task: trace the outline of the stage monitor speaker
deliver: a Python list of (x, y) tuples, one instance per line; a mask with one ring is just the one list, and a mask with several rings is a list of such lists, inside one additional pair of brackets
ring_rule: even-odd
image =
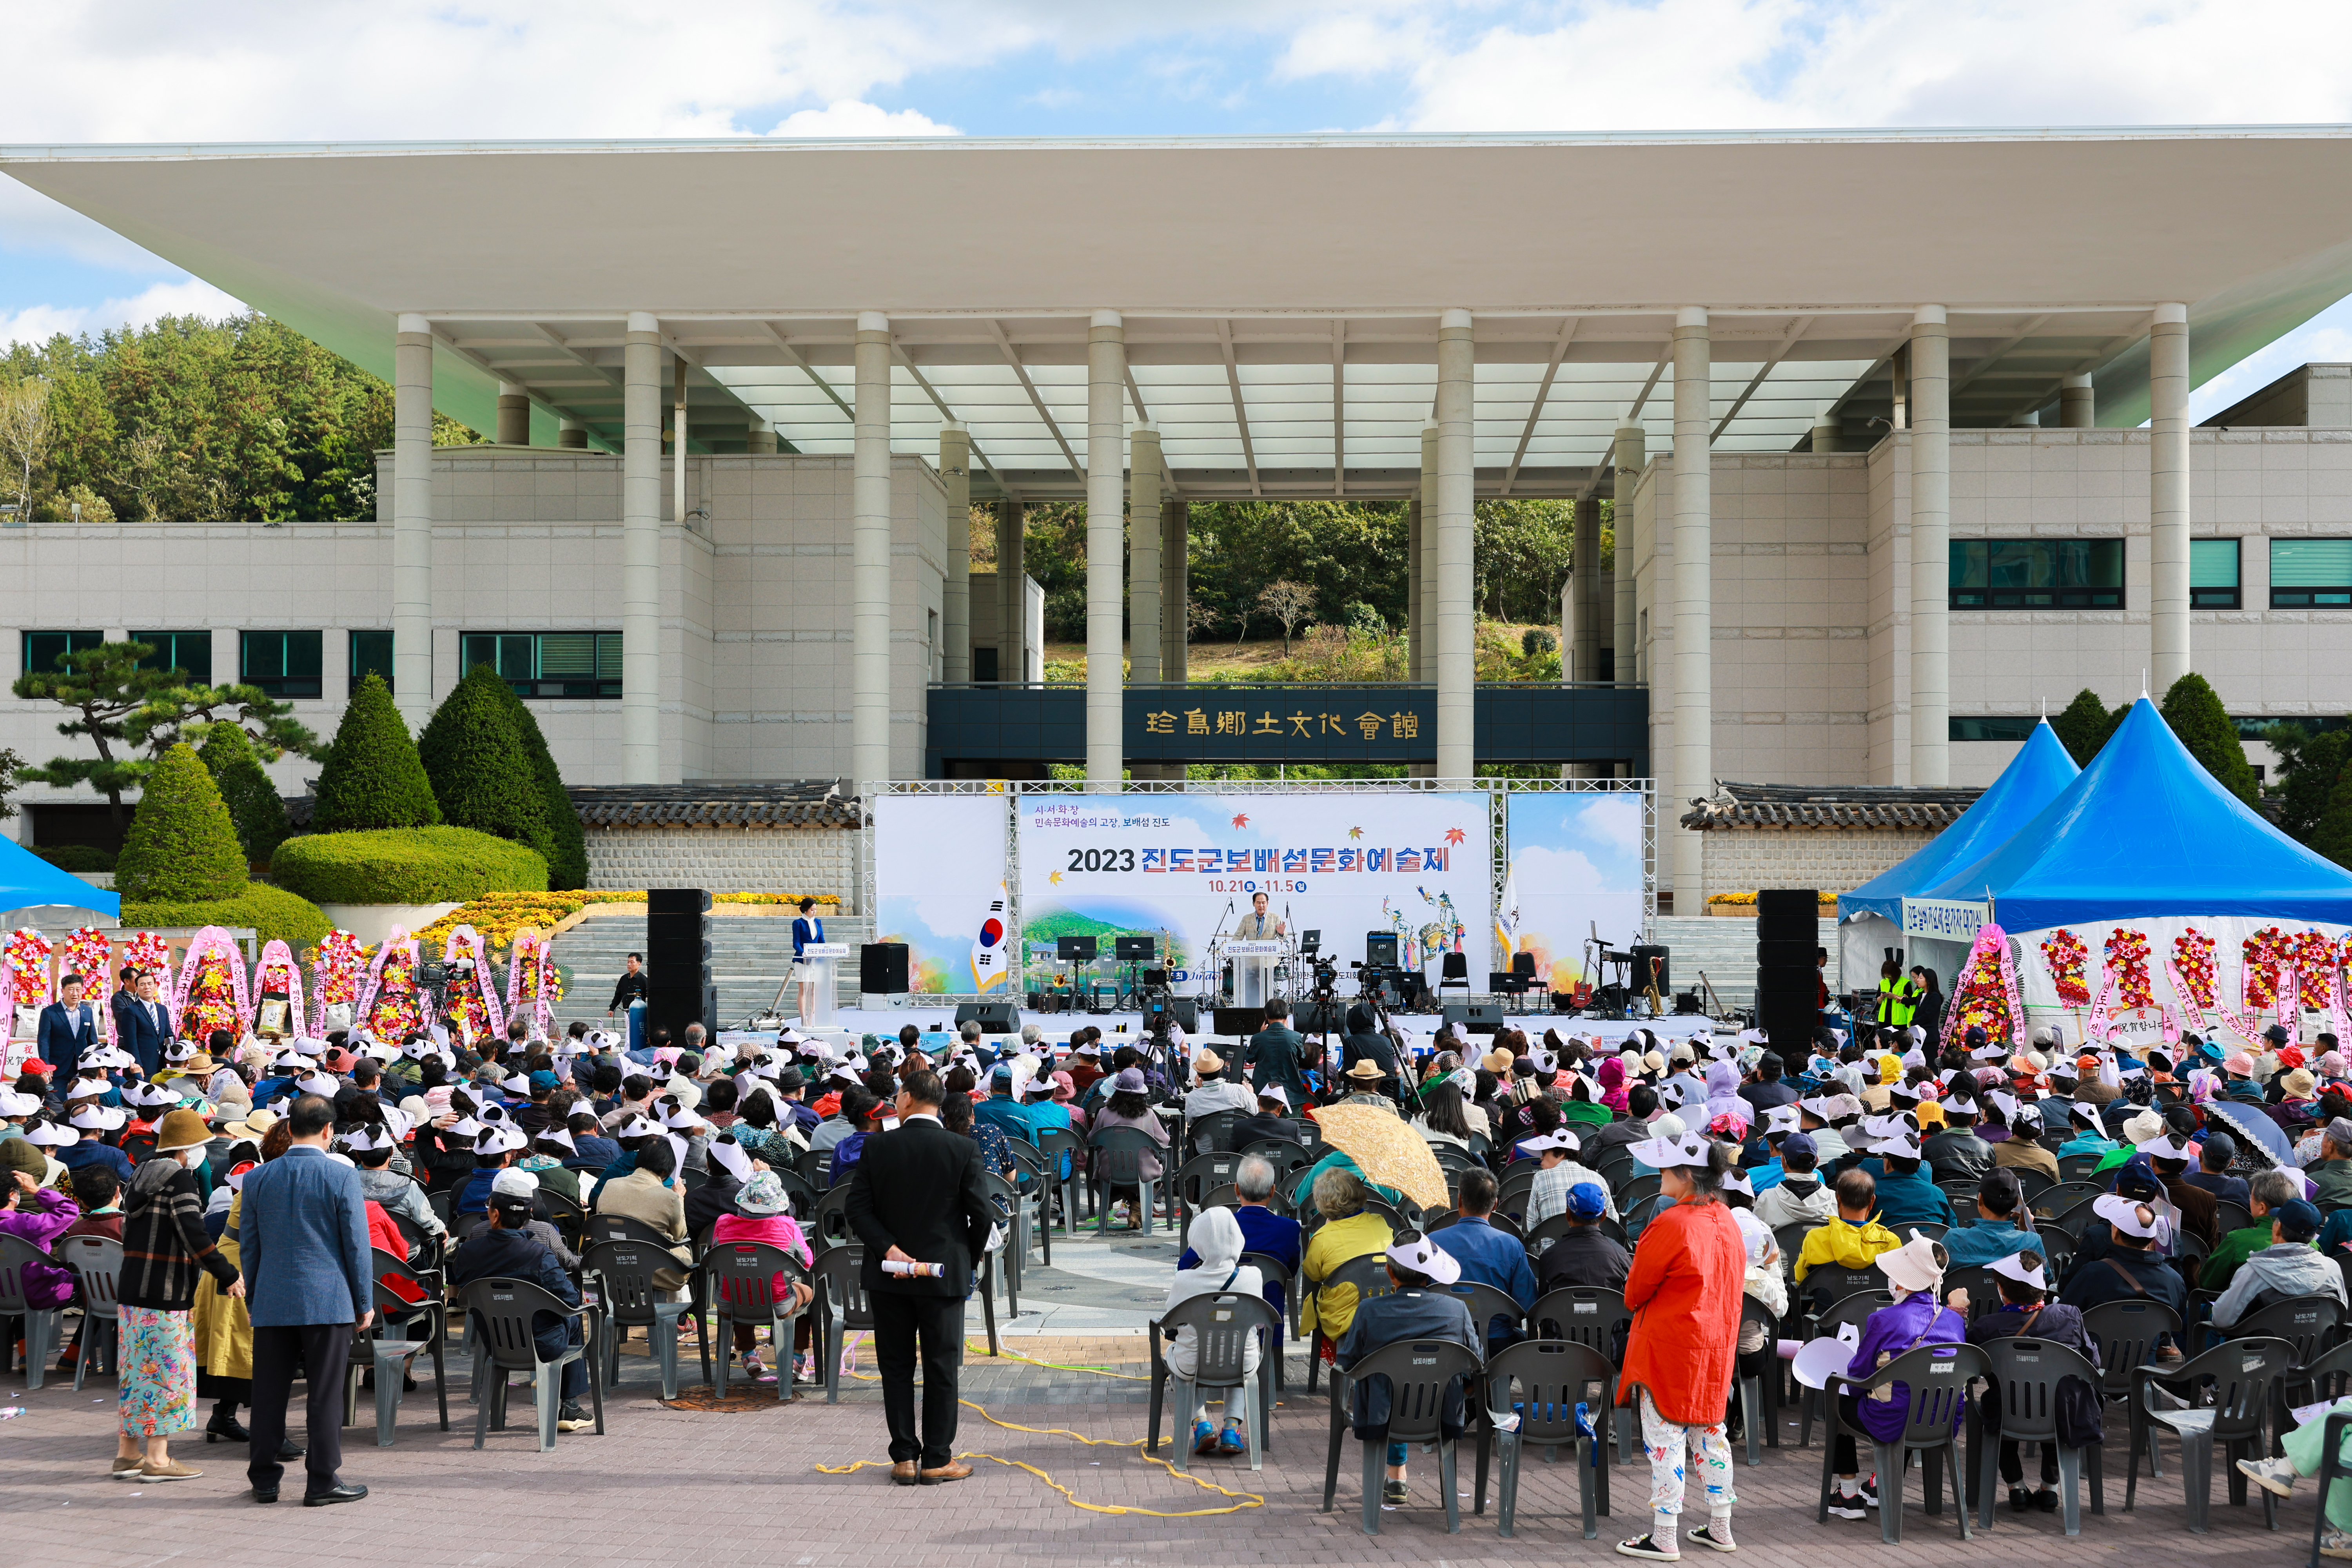
[(1449, 1005), (1443, 1009), (1443, 1022), (1454, 1027), (1457, 1034), (1496, 1034), (1504, 1025), (1503, 1008), (1497, 1004)]
[(1058, 962), (1072, 963), (1094, 962), (1097, 955), (1097, 938), (1091, 934), (1080, 935), (1065, 935), (1057, 937), (1055, 957)]
[(1697, 1016), (1702, 1014), (1703, 1010), (1699, 994), (1694, 992), (1684, 992), (1674, 994), (1674, 1005), (1675, 1014), (1679, 1016)]
[(908, 947), (905, 943), (863, 943), (860, 948), (860, 991), (868, 994), (903, 994), (909, 991)]
[(1817, 889), (1770, 889), (1759, 890), (1756, 898), (1759, 919), (1787, 919), (1801, 920), (1811, 925), (1818, 917), (1819, 901)]
[(1212, 1032), (1217, 1035), (1239, 1038), (1253, 1035), (1265, 1026), (1264, 1008), (1219, 1006), (1213, 1010)]
[(960, 1004), (954, 1015), (954, 1024), (959, 1032), (962, 1025), (969, 1021), (978, 1021), (984, 1034), (1015, 1034), (1021, 1026), (1019, 1008), (1010, 1000)]
[(1114, 938), (1114, 958), (1118, 963), (1150, 962), (1158, 957), (1156, 938), (1151, 936), (1118, 936)]
[(1192, 997), (1152, 997), (1143, 1004), (1141, 1026), (1143, 1034), (1149, 1035), (1155, 1018), (1164, 1015), (1189, 1037), (1196, 1031), (1198, 1021), (1198, 1001)]
[(711, 894), (705, 889), (657, 889), (649, 890), (647, 900), (649, 918), (668, 915), (698, 916), (707, 914), (712, 907)]
[(1631, 988), (1635, 995), (1642, 995), (1654, 985), (1663, 998), (1671, 995), (1670, 949), (1664, 945), (1636, 944), (1631, 948), (1633, 962)]
[(1367, 933), (1365, 963), (1369, 966), (1393, 968), (1399, 965), (1399, 939), (1394, 931), (1374, 931)]

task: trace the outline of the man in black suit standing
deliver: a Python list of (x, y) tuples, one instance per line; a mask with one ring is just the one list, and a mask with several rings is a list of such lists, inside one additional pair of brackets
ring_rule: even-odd
[[(944, 1093), (939, 1075), (919, 1067), (903, 1075), (896, 1108), (900, 1126), (866, 1137), (845, 1201), (845, 1215), (865, 1245), (862, 1279), (875, 1318), (874, 1340), (890, 1438), (891, 1479), (899, 1485), (940, 1484), (968, 1478), (972, 1468), (953, 1457), (965, 1301), (997, 1214), (983, 1190), (983, 1163), (974, 1140), (947, 1131), (938, 1118)], [(919, 1436), (913, 1387), (919, 1344), (923, 1373), (923, 1409)]]
[(37, 1054), (53, 1068), (49, 1080), (58, 1096), (73, 1081), (79, 1058), (86, 1052), (94, 1052), (98, 1045), (93, 1010), (83, 999), (84, 980), (79, 973), (68, 973), (60, 978), (60, 1001), (46, 1005), (39, 1017), (37, 1035)]
[(134, 977), (134, 994), (128, 998), (118, 993), (114, 999), (117, 1037), (121, 1047), (139, 1060), (141, 1076), (150, 1078), (161, 1068), (163, 1050), (172, 1038), (173, 1027), (169, 1009), (160, 999), (154, 975), (142, 972)]

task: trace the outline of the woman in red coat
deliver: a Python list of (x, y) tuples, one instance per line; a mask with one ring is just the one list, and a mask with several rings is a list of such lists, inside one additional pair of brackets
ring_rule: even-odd
[(1704, 1477), (1710, 1521), (1690, 1539), (1720, 1551), (1732, 1551), (1733, 1468), (1725, 1419), (1735, 1365), (1747, 1255), (1739, 1229), (1717, 1193), (1734, 1161), (1732, 1149), (1696, 1131), (1633, 1144), (1633, 1158), (1660, 1171), (1662, 1192), (1675, 1202), (1653, 1219), (1642, 1237), (1622, 1291), (1633, 1316), (1619, 1384), (1619, 1402), (1637, 1411), (1652, 1470), (1653, 1531), (1617, 1545), (1619, 1554), (1661, 1561), (1679, 1560), (1678, 1519), (1684, 1504), (1685, 1455), (1695, 1447)]

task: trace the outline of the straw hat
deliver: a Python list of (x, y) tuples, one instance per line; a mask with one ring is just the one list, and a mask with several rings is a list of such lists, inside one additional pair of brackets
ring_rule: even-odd
[(191, 1110), (180, 1109), (167, 1112), (157, 1128), (155, 1152), (160, 1154), (206, 1145), (213, 1135), (202, 1118)]

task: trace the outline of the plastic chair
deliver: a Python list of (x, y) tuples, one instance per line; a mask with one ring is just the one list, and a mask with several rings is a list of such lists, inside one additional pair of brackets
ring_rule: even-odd
[(2230, 1200), (2217, 1198), (2217, 1233), (2225, 1237), (2234, 1230), (2251, 1227), (2254, 1224), (2250, 1212), (2245, 1206)]
[[(509, 1374), (525, 1371), (532, 1374), (537, 1412), (540, 1452), (553, 1451), (560, 1411), (562, 1367), (582, 1358), (587, 1359), (596, 1433), (604, 1436), (603, 1377), (593, 1349), (599, 1328), (595, 1308), (572, 1309), (534, 1283), (495, 1277), (465, 1286), (459, 1300), (468, 1315), (469, 1339), (478, 1330), (490, 1369), (497, 1374), (488, 1397), (479, 1401), (473, 1447), (482, 1449), (488, 1429), (503, 1429)], [(585, 1320), (582, 1344), (568, 1346), (551, 1362), (539, 1359), (533, 1326), (535, 1314), (546, 1311), (566, 1319), (578, 1311)]]
[(2006, 1167), (2013, 1170), (2019, 1178), (2023, 1197), (2030, 1206), (2038, 1197), (2056, 1185), (2057, 1180), (2040, 1169), (2025, 1165)]
[(1621, 1212), (1627, 1212), (1644, 1200), (1661, 1193), (1661, 1177), (1654, 1173), (1633, 1177), (1615, 1196)]
[[(685, 1268), (667, 1247), (637, 1240), (593, 1241), (583, 1259), (582, 1275), (595, 1275), (602, 1280), (603, 1321), (610, 1335), (602, 1343), (609, 1382), (619, 1386), (619, 1342), (630, 1327), (643, 1327), (659, 1370), (665, 1401), (677, 1397), (677, 1327), (680, 1317), (697, 1313), (695, 1299), (666, 1300), (653, 1279), (657, 1270)], [(698, 1335), (704, 1379), (711, 1378), (709, 1335)]]
[[(1779, 1415), (1782, 1381), (1781, 1370), (1776, 1356), (1764, 1373), (1738, 1377), (1748, 1463), (1751, 1468), (1761, 1464), (1761, 1445), (1780, 1447)], [(1742, 1325), (1754, 1321), (1763, 1326), (1767, 1349), (1775, 1345), (1780, 1334), (1780, 1321), (1760, 1300), (1742, 1296)]]
[(1857, 1269), (1832, 1263), (1813, 1266), (1797, 1287), (1810, 1315), (1817, 1318), (1845, 1298), (1855, 1294), (1885, 1292), (1889, 1285), (1885, 1274), (1873, 1264)]
[[(2352, 1412), (2335, 1412), (2326, 1417), (2320, 1468), (2317, 1473), (2317, 1495), (2323, 1500), (2329, 1498), (2331, 1485), (2339, 1478), (2352, 1475), (2352, 1466), (2347, 1466), (2339, 1459), (2339, 1451), (2348, 1427), (2352, 1429)], [(2312, 1549), (2306, 1568), (2320, 1568), (2320, 1552), (2322, 1542), (2330, 1523), (2324, 1503), (2315, 1511)]]
[[(2098, 1192), (2076, 1199), (2046, 1218), (2036, 1210), (2036, 1228), (2058, 1230), (2078, 1243), (2083, 1239), (2085, 1226), (2098, 1220), (2094, 1209)], [(2060, 1187), (2044, 1195), (2044, 1202), (2049, 1203), (2066, 1191), (2066, 1187)]]
[(796, 1219), (805, 1224), (814, 1214), (822, 1195), (815, 1186), (790, 1169), (773, 1170), (783, 1190), (791, 1211)]
[(1508, 1293), (1495, 1287), (1476, 1282), (1458, 1281), (1441, 1289), (1462, 1299), (1475, 1324), (1479, 1326), (1483, 1342), (1492, 1340), (1494, 1320), (1498, 1317), (1507, 1320), (1507, 1335), (1515, 1339), (1525, 1333), (1526, 1310)]
[(1528, 1232), (1524, 1239), (1530, 1260), (1537, 1258), (1554, 1242), (1570, 1233), (1573, 1223), (1570, 1215), (1563, 1213), (1547, 1219)]
[[(1481, 1436), (1481, 1470), (1488, 1440), (1498, 1449), (1497, 1528), (1500, 1537), (1514, 1536), (1522, 1449), (1528, 1443), (1542, 1444), (1548, 1451), (1567, 1447), (1578, 1469), (1584, 1540), (1598, 1536), (1597, 1514), (1611, 1513), (1604, 1440), (1595, 1425), (1588, 1431), (1576, 1418), (1580, 1402), (1591, 1412), (1614, 1405), (1616, 1369), (1605, 1354), (1585, 1344), (1534, 1339), (1507, 1347), (1486, 1363), (1484, 1374), (1487, 1394), (1487, 1415)], [(1475, 1488), (1475, 1508), (1484, 1510), (1484, 1484)], [(1518, 1418), (1516, 1429), (1506, 1429), (1503, 1420), (1515, 1414)], [(1598, 1384), (1598, 1402), (1586, 1398), (1586, 1388)]]
[(2058, 1163), (2061, 1184), (2073, 1184), (2085, 1180), (2105, 1156), (2096, 1152), (2059, 1156)]
[(1078, 1217), (1074, 1204), (1083, 1187), (1087, 1157), (1086, 1141), (1072, 1129), (1055, 1129), (1038, 1133), (1037, 1146), (1053, 1163), (1051, 1179), (1060, 1194), (1065, 1230), (1074, 1230)]
[[(583, 1239), (590, 1247), (607, 1241), (625, 1241), (647, 1245), (664, 1250), (677, 1244), (646, 1222), (626, 1216), (591, 1213), (586, 1219)], [(686, 1267), (672, 1259), (673, 1266), (682, 1268)]]
[[(1850, 1324), (1859, 1330), (1873, 1312), (1894, 1302), (1891, 1290), (1880, 1289), (1848, 1294), (1811, 1319), (1810, 1338), (1835, 1337), (1839, 1329)], [(1832, 1405), (1822, 1390), (1807, 1386), (1800, 1402), (1800, 1447), (1809, 1447), (1811, 1427), (1818, 1411), (1834, 1419)]]
[[(1342, 1437), (1350, 1430), (1349, 1395), (1358, 1381), (1385, 1375), (1391, 1390), (1387, 1442), (1436, 1442), (1439, 1446), (1440, 1489), (1444, 1499), (1448, 1534), (1460, 1533), (1456, 1442), (1442, 1430), (1446, 1391), (1456, 1379), (1474, 1384), (1481, 1375), (1481, 1360), (1476, 1351), (1451, 1340), (1405, 1340), (1379, 1348), (1345, 1373), (1335, 1370), (1329, 1387), (1329, 1427), (1322, 1511), (1333, 1510)], [(1378, 1440), (1362, 1441), (1363, 1470), (1362, 1529), (1367, 1535), (1378, 1535), (1385, 1444)], [(1465, 1394), (1465, 1421), (1470, 1418), (1475, 1389)]]
[[(1879, 1487), (1882, 1541), (1889, 1545), (1900, 1542), (1903, 1479), (1911, 1451), (1921, 1455), (1925, 1510), (1930, 1516), (1940, 1512), (1940, 1462), (1948, 1454), (1960, 1540), (1969, 1540), (1969, 1510), (1965, 1499), (1965, 1469), (1958, 1428), (1969, 1380), (1988, 1375), (1989, 1361), (1979, 1349), (1962, 1343), (1923, 1346), (1895, 1358), (1865, 1378), (1832, 1373), (1822, 1393), (1832, 1436), (1842, 1429), (1874, 1447)], [(1837, 1409), (1836, 1395), (1849, 1389), (1862, 1395), (1900, 1382), (1907, 1390), (1905, 1430), (1896, 1439), (1881, 1441), (1861, 1429), (1846, 1426)], [(1834, 1475), (1835, 1443), (1825, 1443), (1816, 1522), (1826, 1523)]]
[(1168, 1178), (1169, 1190), (1180, 1207), (1180, 1250), (1189, 1244), (1189, 1230), (1193, 1215), (1201, 1207), (1213, 1206), (1205, 1201), (1207, 1194), (1216, 1188), (1235, 1185), (1242, 1155), (1225, 1152), (1209, 1152), (1188, 1160)]
[[(1387, 1272), (1384, 1255), (1370, 1254), (1347, 1260), (1332, 1270), (1316, 1288), (1319, 1318), (1321, 1292), (1339, 1285), (1351, 1285), (1356, 1289), (1358, 1304), (1373, 1297), (1392, 1293), (1394, 1287)], [(1322, 1361), (1321, 1349), (1328, 1338), (1319, 1328), (1310, 1346), (1307, 1393), (1312, 1395)], [(1307, 1289), (1302, 1279), (1301, 1292)]]
[[(1525, 1321), (1528, 1333), (1535, 1339), (1581, 1344), (1595, 1351), (1613, 1366), (1619, 1363), (1625, 1331), (1629, 1329), (1633, 1315), (1621, 1291), (1594, 1287), (1562, 1287), (1541, 1295), (1527, 1312)], [(1629, 1463), (1638, 1447), (1633, 1413), (1629, 1407), (1615, 1410), (1618, 1431), (1618, 1464)]]
[[(2152, 1362), (2165, 1335), (2179, 1336), (2182, 1326), (2179, 1314), (2161, 1302), (2137, 1299), (2100, 1303), (2083, 1313), (2085, 1336), (2097, 1349), (2102, 1375), (2098, 1392), (2103, 1401), (2120, 1399), (2126, 1401), (2127, 1424), (2134, 1435), (2130, 1452), (2137, 1454), (2141, 1418), (2134, 1379), (2137, 1370)], [(2102, 1464), (2095, 1458), (2093, 1479), (2094, 1512), (2104, 1512), (2104, 1476)], [(2160, 1477), (2155, 1447), (2150, 1446), (2151, 1476)]]
[(1591, 1167), (1612, 1194), (1619, 1190), (1622, 1184), (1633, 1179), (1635, 1163), (1626, 1145), (1621, 1144), (1614, 1147)]
[(1986, 1266), (1950, 1268), (1944, 1277), (1938, 1294), (1947, 1300), (1955, 1289), (1964, 1289), (1969, 1292), (1969, 1308), (1965, 1316), (1971, 1322), (2000, 1304), (1997, 1279)]
[(871, 1305), (862, 1283), (863, 1244), (850, 1244), (818, 1254), (814, 1272), (820, 1314), (816, 1346), (823, 1362), (827, 1404), (838, 1404), (841, 1343), (846, 1331), (872, 1331), (875, 1321)]
[[(27, 1263), (53, 1264), (54, 1260), (40, 1249), (13, 1235), (0, 1234), (0, 1318), (13, 1317), (22, 1319), (26, 1359), (24, 1368), (27, 1391), (43, 1387), (47, 1367), (58, 1352), (61, 1336), (62, 1309), (32, 1309), (27, 1302), (22, 1271)], [(12, 1346), (5, 1354), (14, 1355)]]
[(844, 1245), (856, 1239), (846, 1215), (847, 1186), (823, 1189), (805, 1227), (814, 1252)]
[[(715, 1245), (705, 1253), (698, 1266), (705, 1285), (704, 1298), (715, 1314), (716, 1365), (715, 1391), (719, 1398), (726, 1398), (729, 1366), (733, 1352), (731, 1329), (738, 1320), (771, 1325), (778, 1403), (790, 1402), (793, 1326), (800, 1312), (789, 1286), (807, 1281), (807, 1271), (794, 1256), (769, 1244), (732, 1241)], [(775, 1276), (783, 1275), (788, 1288), (780, 1298), (774, 1289)]]
[(1278, 1183), (1299, 1167), (1311, 1165), (1313, 1162), (1304, 1145), (1285, 1140), (1271, 1139), (1254, 1142), (1240, 1152), (1244, 1158), (1254, 1156), (1266, 1159), (1274, 1166)]
[[(397, 1413), (414, 1359), (422, 1352), (432, 1354), (440, 1430), (449, 1431), (446, 1364), (447, 1310), (437, 1279), (425, 1277), (401, 1258), (375, 1247), (371, 1261), (372, 1300), (375, 1317), (369, 1335), (355, 1339), (347, 1369), (344, 1426), (356, 1423), (360, 1386), (365, 1373), (374, 1373), (377, 1447), (394, 1447)], [(421, 1341), (404, 1337), (387, 1338), (394, 1313), (425, 1313), (426, 1336)], [(390, 1288), (391, 1280), (403, 1281), (415, 1297)]]
[(1211, 1113), (1191, 1122), (1186, 1129), (1187, 1146), (1202, 1152), (1213, 1152), (1230, 1156), (1233, 1130), (1252, 1114), (1236, 1109)]
[(1673, 1205), (1675, 1200), (1662, 1194), (1654, 1194), (1641, 1200), (1624, 1213), (1623, 1226), (1626, 1234), (1636, 1242), (1657, 1215)]
[[(1244, 1265), (1258, 1268), (1263, 1281), (1268, 1285), (1281, 1284), (1286, 1307), (1288, 1338), (1299, 1337), (1299, 1283), (1296, 1274), (1276, 1257), (1260, 1252), (1245, 1251), (1240, 1259)], [(1281, 1373), (1277, 1368), (1277, 1384), (1279, 1388)]]
[(77, 1298), (84, 1314), (80, 1351), (76, 1358), (74, 1389), (82, 1389), (86, 1373), (99, 1349), (94, 1328), (100, 1323), (112, 1326), (115, 1336), (109, 1363), (120, 1378), (121, 1336), (117, 1283), (122, 1262), (121, 1242), (95, 1235), (63, 1238), (58, 1245), (55, 1258), (74, 1272), (78, 1281)]
[(1142, 1175), (1144, 1158), (1160, 1159), (1163, 1150), (1143, 1131), (1130, 1127), (1110, 1127), (1097, 1132), (1089, 1142), (1094, 1154), (1089, 1175), (1098, 1237), (1106, 1232), (1110, 1207), (1109, 1194), (1114, 1187), (1132, 1185), (1138, 1188), (1139, 1209), (1139, 1234), (1149, 1235), (1152, 1227), (1159, 1180)]
[[(2215, 1445), (2221, 1445), (2231, 1506), (2244, 1506), (2247, 1480), (2232, 1461), (2267, 1455), (2263, 1426), (2279, 1384), (2294, 1367), (2294, 1346), (2284, 1339), (2229, 1340), (2169, 1371), (2146, 1364), (2137, 1371), (2134, 1404), (2145, 1418), (2134, 1431), (2125, 1507), (2130, 1512), (2136, 1502), (2137, 1458), (2143, 1438), (2152, 1453), (2158, 1437), (2150, 1420), (2172, 1429), (2182, 1444), (2182, 1469), (2191, 1531), (2207, 1534)], [(2277, 1529), (2276, 1497), (2263, 1488), (2265, 1528)], [(2156, 1395), (2161, 1387), (2193, 1403), (2179, 1409), (2159, 1404)], [(2196, 1405), (2203, 1384), (2213, 1384), (2213, 1404)]]
[[(1226, 1391), (1225, 1413), (1232, 1417), (1236, 1400), (1252, 1469), (1260, 1471), (1269, 1445), (1274, 1366), (1279, 1358), (1281, 1324), (1277, 1313), (1261, 1296), (1225, 1293), (1188, 1298), (1148, 1326), (1151, 1381), (1146, 1454), (1156, 1451), (1167, 1387), (1173, 1382), (1173, 1465), (1178, 1471), (1189, 1470), (1192, 1413), (1210, 1392)], [(1195, 1331), (1196, 1371), (1190, 1380), (1175, 1374), (1164, 1357), (1169, 1333), (1188, 1325)], [(1247, 1351), (1262, 1333), (1267, 1335), (1256, 1370), (1246, 1369)]]
[(533, 1209), (535, 1217), (552, 1224), (572, 1252), (582, 1252), (586, 1232), (587, 1215), (582, 1205), (559, 1193), (541, 1187), (535, 1195)]
[[(2056, 1413), (2062, 1379), (2080, 1378), (2087, 1388), (2096, 1389), (2101, 1374), (2079, 1352), (2041, 1339), (2021, 1336), (1990, 1341), (1979, 1346), (1988, 1364), (1989, 1388), (1971, 1409), (1976, 1451), (1974, 1475), (1979, 1528), (1990, 1530), (1993, 1522), (2000, 1447), (2007, 1441), (2060, 1445)], [(2080, 1494), (2084, 1448), (2061, 1447), (2057, 1449), (2064, 1534), (2080, 1534)]]

